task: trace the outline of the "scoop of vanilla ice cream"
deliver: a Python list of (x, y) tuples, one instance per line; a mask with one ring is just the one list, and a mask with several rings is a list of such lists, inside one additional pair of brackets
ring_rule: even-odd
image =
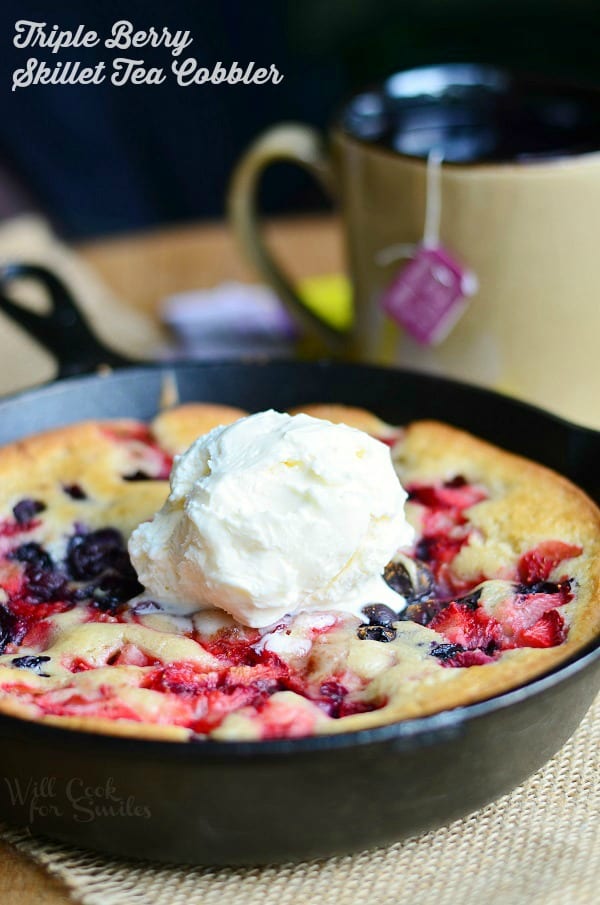
[(268, 410), (215, 429), (200, 438), (181, 456), (176, 458), (171, 475), (171, 492), (165, 504), (150, 522), (142, 523), (133, 533), (128, 544), (132, 562), (145, 589), (158, 600), (185, 610), (220, 607), (240, 622), (253, 627), (266, 627), (290, 612), (309, 609), (344, 608), (349, 600), (372, 601), (373, 581), (398, 548), (410, 543), (414, 534), (403, 513), (406, 494), (394, 471), (388, 447), (361, 431), (301, 414), (292, 416)]

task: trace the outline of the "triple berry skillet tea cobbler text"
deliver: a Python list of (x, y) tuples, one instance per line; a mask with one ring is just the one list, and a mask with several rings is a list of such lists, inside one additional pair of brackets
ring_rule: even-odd
[[(293, 424), (345, 423), (380, 441), (354, 439), (337, 454), (341, 472), (355, 457), (361, 486), (348, 487), (320, 473), (298, 493), (297, 521), (287, 530), (274, 496), (261, 510), (260, 535), (248, 537), (245, 526), (257, 522), (259, 484), (243, 477), (231, 511), (242, 513), (227, 535), (229, 554), (223, 567), (223, 519), (202, 523), (202, 510), (218, 514), (218, 493), (209, 500), (177, 496), (177, 481), (197, 486), (183, 455), (173, 470), (170, 502), (164, 505), (174, 458), (218, 425), (243, 424), (240, 410), (198, 403), (163, 411), (150, 425), (128, 420), (82, 423), (33, 436), (0, 450), (0, 710), (6, 714), (82, 730), (161, 739), (264, 739), (337, 733), (425, 715), (490, 697), (546, 672), (582, 649), (600, 632), (600, 512), (580, 490), (551, 471), (440, 423), (418, 421), (405, 428), (393, 428), (364, 410), (335, 406), (307, 406), (302, 410), (313, 418)], [(374, 486), (367, 502), (368, 465), (392, 461), (398, 488)], [(320, 511), (333, 500), (336, 514), (328, 538), (323, 521), (303, 522), (306, 500)], [(291, 456), (263, 467), (261, 476), (273, 468), (302, 476), (306, 463)], [(189, 599), (196, 567), (201, 568), (204, 608)], [(286, 593), (296, 581), (308, 604), (291, 611)], [(229, 567), (244, 570), (242, 594), (233, 579), (220, 578)], [(386, 555), (375, 575), (365, 575), (374, 550)], [(201, 534), (193, 541), (187, 519), (194, 506)], [(206, 473), (219, 471), (212, 452), (202, 459)], [(345, 557), (347, 539), (352, 537), (352, 554), (339, 570), (335, 556)], [(292, 537), (296, 567), (291, 572), (286, 543)], [(165, 549), (180, 553), (177, 562), (161, 558)], [(319, 573), (329, 562), (338, 570), (328, 578)], [(290, 500), (296, 485), (283, 483)]]

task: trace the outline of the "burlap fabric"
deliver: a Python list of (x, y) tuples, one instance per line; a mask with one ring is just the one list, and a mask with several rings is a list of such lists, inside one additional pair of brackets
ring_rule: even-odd
[[(590, 905), (600, 900), (600, 697), (576, 733), (553, 760), (513, 792), (479, 812), (436, 831), (384, 849), (303, 864), (250, 869), (168, 868), (151, 864), (119, 861), (87, 852), (39, 842), (22, 835), (6, 832), (4, 836), (66, 883), (75, 901), (89, 905), (303, 905), (314, 902), (320, 905), (397, 905), (472, 905)], [(498, 751), (498, 757), (510, 757), (510, 751)]]

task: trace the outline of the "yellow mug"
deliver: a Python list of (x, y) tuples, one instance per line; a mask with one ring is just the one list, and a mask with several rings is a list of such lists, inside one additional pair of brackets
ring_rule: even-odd
[[(328, 143), (312, 128), (294, 123), (274, 126), (251, 146), (233, 173), (229, 202), (230, 218), (237, 236), (260, 272), (306, 327), (331, 353), (366, 361), (406, 366), (490, 386), (531, 401), (581, 423), (600, 428), (600, 245), (600, 91), (512, 75), (494, 67), (451, 63), (400, 73), (350, 101), (334, 123)], [(347, 333), (333, 329), (311, 312), (265, 246), (258, 227), (257, 190), (262, 172), (271, 162), (289, 160), (309, 170), (340, 203), (354, 302), (354, 325)], [(429, 186), (427, 157), (433, 147), (443, 155), (439, 176), (440, 244), (477, 275), (478, 291), (447, 338), (438, 345), (422, 346), (383, 312), (382, 296), (404, 263), (386, 253), (398, 246), (417, 247), (422, 239)]]

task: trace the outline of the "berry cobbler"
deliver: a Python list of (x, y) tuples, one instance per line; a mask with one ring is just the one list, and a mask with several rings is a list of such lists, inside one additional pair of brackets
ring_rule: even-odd
[(259, 740), (344, 732), (422, 716), (489, 698), (543, 674), (583, 649), (600, 631), (600, 511), (582, 492), (559, 475), (441, 423), (423, 421), (395, 428), (365, 410), (333, 405), (311, 405), (286, 415), (266, 412), (248, 419), (242, 410), (196, 402), (162, 412), (149, 425), (130, 420), (84, 422), (23, 439), (0, 450), (0, 712), (79, 730), (170, 740)]

